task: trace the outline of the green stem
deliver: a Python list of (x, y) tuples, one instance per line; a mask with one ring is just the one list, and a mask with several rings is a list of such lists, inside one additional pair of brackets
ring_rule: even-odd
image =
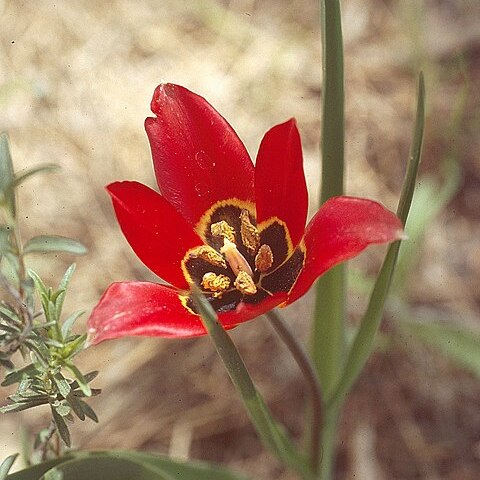
[[(320, 204), (333, 196), (343, 195), (344, 189), (344, 83), (343, 46), (340, 4), (339, 0), (321, 0), (321, 26), (323, 55), (322, 130), (321, 152), (322, 158), (322, 175)], [(316, 286), (316, 301), (312, 337), (313, 357), (319, 376), (324, 396), (328, 398), (333, 392), (338, 382), (344, 359), (345, 341), (345, 292), (346, 288), (345, 267), (341, 265), (332, 269), (319, 279)], [(325, 422), (322, 434), (323, 457), (320, 474), (320, 478), (326, 480), (330, 478), (334, 460), (337, 411), (325, 411)]]
[(312, 424), (310, 428), (310, 465), (312, 470), (315, 474), (318, 472), (320, 460), (320, 434), (323, 422), (322, 415), (322, 401), (321, 388), (315, 368), (302, 346), (295, 337), (286, 323), (276, 311), (272, 310), (266, 314), (275, 330), (290, 351), (302, 373), (310, 391), (311, 399), (311, 416)]
[(314, 476), (302, 456), (297, 450), (284, 430), (274, 419), (260, 394), (255, 387), (244, 363), (232, 340), (218, 320), (217, 315), (209, 303), (197, 288), (193, 288), (192, 295), (195, 305), (200, 313), (203, 324), (215, 346), (216, 350), (224, 364), (234, 385), (241, 397), (252, 422), (265, 446), (278, 457), (283, 464), (298, 472), (304, 480), (313, 480)]
[(335, 461), (336, 447), (336, 434), (339, 414), (339, 410), (335, 409), (329, 409), (326, 413), (322, 431), (322, 460), (320, 466), (319, 479), (329, 479), (333, 477)]
[[(343, 194), (344, 174), (344, 105), (343, 48), (339, 0), (323, 0), (321, 5), (322, 40), (323, 52), (323, 78), (322, 139), (321, 147), (322, 161), (321, 204), (331, 197)], [(321, 277), (316, 286), (316, 300), (313, 333), (313, 358), (318, 370), (323, 391), (327, 397), (332, 391), (338, 380), (339, 367), (342, 363), (345, 339), (344, 327), (345, 309), (345, 266), (338, 266)]]

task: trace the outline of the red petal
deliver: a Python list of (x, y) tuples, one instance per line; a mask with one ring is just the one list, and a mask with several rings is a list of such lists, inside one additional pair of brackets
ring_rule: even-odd
[(308, 195), (303, 168), (303, 160), (300, 136), (294, 118), (284, 123), (276, 126), (266, 133), (260, 145), (255, 168), (255, 187), (257, 218), (257, 223), (267, 220), (271, 217), (277, 217), (285, 222), (289, 230), (292, 242), (294, 247), (298, 244), (304, 233), (308, 204)]
[(330, 268), (339, 263), (357, 255), (371, 244), (388, 243), (403, 238), (403, 228), (399, 219), (391, 212), (376, 202), (360, 198), (346, 197), (335, 197), (326, 201), (307, 226), (305, 234), (306, 259), (304, 267), (291, 292), (287, 303), (291, 303), (304, 294), (318, 277)]
[(110, 285), (91, 314), (87, 324), (92, 343), (97, 344), (104, 340), (127, 336), (150, 336), (177, 337), (199, 335), (203, 333), (203, 328), (197, 316), (190, 313), (180, 302), (178, 290), (168, 286), (145, 282), (123, 282)]
[(163, 279), (179, 288), (189, 289), (189, 287), (181, 268), (181, 261), (188, 249), (204, 244), (203, 242), (193, 229), (167, 201), (155, 191), (138, 182), (115, 182), (106, 187), (111, 196), (118, 221), (127, 240), (135, 252), (145, 265), (156, 274)]
[(203, 98), (178, 85), (162, 84), (156, 88), (151, 104), (151, 108), (158, 118), (146, 118), (145, 126), (150, 142), (157, 181), (162, 194), (192, 225), (196, 225), (202, 214), (216, 202), (232, 198), (254, 201), (253, 175), (253, 165), (243, 144), (232, 128), (220, 114)]
[[(189, 312), (180, 301), (178, 290), (168, 286), (145, 282), (125, 282), (112, 284), (106, 291), (93, 311), (88, 321), (88, 327), (90, 340), (94, 345), (106, 340), (126, 336), (188, 337), (203, 335), (206, 333), (199, 317)], [(266, 312), (285, 300), (286, 295), (276, 295), (255, 306), (242, 304), (234, 311), (219, 315), (221, 321), (225, 328), (229, 329)]]

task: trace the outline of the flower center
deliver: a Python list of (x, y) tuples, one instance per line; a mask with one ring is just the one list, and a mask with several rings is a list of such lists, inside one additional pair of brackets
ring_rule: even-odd
[[(188, 256), (189, 260), (201, 259), (212, 266), (221, 268), (226, 271), (220, 272), (216, 269), (209, 270), (203, 273), (200, 284), (203, 289), (211, 293), (217, 298), (221, 298), (223, 293), (235, 288), (244, 295), (254, 295), (258, 292), (257, 283), (261, 274), (267, 271), (273, 264), (273, 254), (269, 245), (265, 244), (260, 245), (260, 237), (256, 226), (251, 219), (250, 214), (247, 209), (242, 209), (238, 217), (239, 236), (236, 232), (236, 228), (225, 220), (221, 220), (210, 224), (210, 233), (214, 239), (219, 238), (223, 239), (223, 245), (217, 250), (210, 246), (202, 246), (190, 252)], [(233, 279), (229, 277), (228, 273), (233, 274)]]
[[(304, 255), (302, 250), (298, 255), (293, 251), (287, 227), (280, 219), (273, 218), (263, 224), (260, 231), (257, 227), (252, 204), (233, 199), (216, 203), (204, 216), (196, 227), (197, 232), (205, 240), (205, 245), (189, 250), (182, 261), (182, 268), (188, 282), (198, 285), (218, 313), (234, 310), (240, 302), (255, 304), (278, 292), (287, 292), (295, 281), (302, 267)], [(195, 307), (188, 295), (182, 295), (181, 299), (185, 306), (195, 313)]]

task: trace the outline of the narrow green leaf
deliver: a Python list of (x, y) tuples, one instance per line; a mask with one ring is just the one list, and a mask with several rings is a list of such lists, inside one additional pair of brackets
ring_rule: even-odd
[(89, 418), (96, 423), (99, 421), (97, 416), (93, 409), (84, 401), (78, 398), (77, 397), (77, 401), (81, 407), (85, 416)]
[(8, 252), (10, 253), (14, 251), (10, 242), (10, 238), (12, 231), (11, 227), (8, 225), (0, 225), (0, 255), (4, 255), (3, 254)]
[(28, 269), (27, 272), (30, 277), (33, 281), (38, 292), (43, 295), (48, 299), (49, 297), (49, 293), (47, 288), (38, 274), (31, 269)]
[(9, 187), (14, 179), (14, 170), (10, 152), (8, 135), (4, 132), (0, 134), (0, 206), (4, 206), (8, 213), (9, 217), (13, 220), (16, 214), (16, 208), (15, 193)]
[(257, 390), (239, 353), (230, 337), (218, 320), (217, 315), (208, 301), (196, 288), (193, 292), (193, 300), (201, 316), (201, 320), (213, 343), (234, 385), (241, 397), (252, 422), (261, 440), (284, 464), (301, 473), (308, 479), (310, 474), (309, 468), (296, 450), (290, 439), (279, 424), (274, 420), (268, 408)]
[[(400, 240), (390, 246), (383, 264), (374, 286), (368, 305), (357, 334), (348, 355), (338, 386), (328, 402), (331, 408), (340, 405), (362, 370), (373, 348), (375, 335), (381, 322), (384, 306), (391, 282), (400, 245)], [(397, 211), (398, 216), (404, 225), (407, 220), (415, 186), (420, 161), (423, 140), (425, 107), (425, 91), (423, 74), (420, 74), (418, 86), (417, 111), (413, 139), (408, 161), (407, 170)]]
[(244, 476), (236, 474), (222, 467), (199, 462), (184, 462), (176, 461), (164, 456), (142, 453), (113, 450), (114, 451), (80, 452), (70, 452), (63, 457), (36, 465), (8, 476), (7, 480), (37, 480), (52, 468), (56, 468), (64, 473), (64, 478), (72, 480), (181, 480), (248, 480)]
[(66, 341), (70, 335), (71, 330), (74, 324), (79, 317), (85, 313), (85, 311), (79, 311), (73, 313), (69, 316), (66, 318), (61, 327), (61, 330), (64, 341)]
[(66, 237), (55, 235), (40, 235), (32, 238), (24, 245), (24, 254), (35, 253), (63, 252), (78, 255), (86, 254), (87, 250), (85, 246), (76, 240)]
[(5, 480), (7, 477), (8, 473), (10, 470), (19, 454), (17, 453), (7, 457), (0, 465), (0, 480)]
[(65, 360), (73, 357), (83, 350), (87, 338), (87, 334), (85, 334), (76, 336), (66, 344), (62, 351), (62, 356)]
[(463, 327), (459, 325), (449, 324), (444, 322), (421, 320), (420, 319), (414, 322), (404, 319), (398, 323), (398, 327), (409, 334), (413, 334), (418, 339), (424, 343), (435, 348), (452, 360), (471, 371), (480, 379), (480, 333)]
[(65, 364), (65, 368), (73, 375), (77, 385), (80, 389), (87, 397), (91, 396), (92, 392), (87, 380), (75, 364), (69, 362)]
[(71, 388), (69, 382), (59, 373), (55, 375), (54, 374), (53, 378), (56, 385), (60, 394), (65, 398), (70, 394), (71, 390)]
[(5, 377), (4, 381), (1, 384), (1, 386), (8, 386), (21, 381), (24, 376), (31, 376), (35, 375), (38, 371), (34, 364), (29, 364), (24, 367), (12, 372), (8, 373)]
[(40, 173), (46, 173), (55, 172), (60, 170), (59, 166), (55, 164), (50, 163), (48, 164), (44, 164), (36, 166), (26, 170), (20, 174), (16, 174), (13, 179), (8, 186), (9, 189), (13, 190), (26, 180), (31, 177), (36, 175)]
[(75, 271), (76, 267), (76, 263), (72, 263), (67, 269), (64, 274), (61, 281), (60, 282), (58, 288), (58, 290), (66, 290)]
[(28, 409), (47, 404), (49, 400), (33, 400), (29, 402), (9, 404), (2, 407), (0, 407), (0, 413), (10, 413), (23, 411)]
[(58, 433), (68, 448), (71, 446), (71, 440), (69, 431), (64, 419), (52, 406), (51, 410), (53, 419), (57, 428)]

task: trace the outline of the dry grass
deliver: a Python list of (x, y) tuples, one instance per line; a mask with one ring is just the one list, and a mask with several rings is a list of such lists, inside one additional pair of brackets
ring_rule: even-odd
[[(134, 179), (153, 185), (149, 149), (143, 127), (153, 89), (161, 81), (180, 83), (203, 95), (232, 123), (254, 158), (262, 134), (272, 125), (295, 115), (301, 128), (313, 212), (317, 196), (319, 121), (321, 86), (319, 27), (316, 1), (284, 2), (246, 0), (216, 1), (134, 0), (0, 1), (2, 28), (0, 32), (0, 130), (9, 130), (17, 169), (52, 160), (64, 167), (62, 174), (33, 180), (21, 190), (21, 204), (25, 234), (56, 233), (78, 237), (91, 248), (88, 257), (80, 260), (67, 307), (91, 309), (107, 285), (115, 280), (155, 278), (133, 255), (117, 227), (103, 186), (114, 179)], [(479, 164), (478, 107), (480, 103), (475, 86), (480, 78), (479, 8), (470, 1), (427, 0), (424, 15), (416, 1), (345, 0), (344, 23), (346, 51), (348, 193), (376, 198), (394, 209), (410, 140), (417, 65), (422, 64), (427, 72), (430, 109), (425, 152), (425, 169), (434, 175), (451, 142), (456, 142), (465, 179), (455, 199), (429, 232), (410, 296), (413, 302), (434, 307), (452, 316), (478, 319), (480, 268)], [(83, 365), (102, 372), (97, 382), (105, 391), (95, 402), (101, 425), (82, 424), (73, 429), (77, 445), (83, 448), (112, 447), (147, 449), (224, 462), (259, 479), (291, 479), (260, 447), (208, 339), (189, 341), (135, 340), (110, 342), (84, 353)], [(342, 425), (338, 478), (353, 478), (354, 467), (363, 479), (475, 479), (480, 475), (479, 386), (472, 378), (426, 350), (395, 348), (374, 358), (348, 405)], [(263, 321), (236, 329), (234, 335), (260, 387), (278, 415), (298, 434), (301, 420), (295, 410), (303, 406), (303, 387), (295, 367)], [(449, 137), (448, 120), (459, 84), (457, 53), (463, 53), (472, 87), (459, 138)], [(4, 454), (18, 449), (20, 417), (8, 416), (0, 423), (0, 451)], [(53, 283), (71, 259), (37, 257), (32, 266)], [(286, 312), (301, 336), (306, 338), (308, 303), (300, 303)], [(377, 251), (365, 256), (360, 265), (378, 262)], [(38, 415), (25, 415), (20, 421), (38, 425)]]

